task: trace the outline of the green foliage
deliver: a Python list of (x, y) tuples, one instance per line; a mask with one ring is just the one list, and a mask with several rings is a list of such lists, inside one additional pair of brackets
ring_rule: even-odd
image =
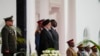
[(36, 55), (38, 54), (34, 53), (30, 56), (38, 56)]
[(1, 31), (0, 33), (0, 38), (1, 36)]
[(22, 32), (20, 28), (16, 27), (15, 30), (16, 28), (17, 36), (17, 42), (21, 44), (25, 43), (25, 38), (22, 37)]
[(56, 49), (53, 48), (49, 48), (45, 50), (51, 50), (49, 51), (54, 50)]
[(19, 37), (17, 37), (17, 42), (20, 43), (25, 43), (25, 38)]
[(83, 40), (81, 43), (85, 45), (89, 43), (89, 42), (96, 46), (98, 49), (100, 54), (100, 45), (96, 44), (94, 41), (90, 40)]
[(0, 39), (0, 44), (2, 44), (2, 41)]
[(16, 27), (16, 31), (21, 37), (22, 35), (22, 33), (20, 32), (22, 32), (20, 28)]

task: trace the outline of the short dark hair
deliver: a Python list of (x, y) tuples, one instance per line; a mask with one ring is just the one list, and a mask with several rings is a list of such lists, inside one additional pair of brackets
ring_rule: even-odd
[(44, 26), (45, 26), (50, 22), (52, 22), (48, 19), (46, 20), (41, 24)]
[(53, 22), (57, 20), (51, 19), (51, 22)]
[(54, 27), (57, 27), (57, 23), (56, 20), (52, 19), (51, 21), (51, 25)]

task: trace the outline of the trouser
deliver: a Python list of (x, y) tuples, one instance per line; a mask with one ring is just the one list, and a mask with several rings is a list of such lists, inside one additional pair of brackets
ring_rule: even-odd
[(14, 56), (14, 53), (3, 53), (3, 56)]

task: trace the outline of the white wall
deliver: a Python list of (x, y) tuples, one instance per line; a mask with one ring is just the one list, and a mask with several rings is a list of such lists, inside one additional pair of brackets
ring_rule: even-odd
[(4, 25), (4, 20), (2, 19), (10, 16), (13, 15), (14, 19), (13, 17), (14, 21), (14, 26), (16, 23), (16, 0), (0, 0), (0, 31), (3, 25)]
[[(34, 9), (35, 7), (35, 0), (27, 0), (27, 56), (30, 56), (32, 54), (35, 53), (35, 35), (36, 27), (33, 26), (36, 26), (36, 21), (35, 16), (36, 10)], [(31, 54), (30, 53), (30, 48), (31, 50)]]
[(87, 28), (89, 36), (89, 38), (97, 43), (98, 43), (98, 36), (100, 28), (100, 4), (99, 0), (76, 0), (76, 30), (77, 32), (76, 33), (77, 37), (76, 35), (77, 41), (78, 44), (81, 40), (82, 42), (83, 36), (84, 27), (85, 28)]

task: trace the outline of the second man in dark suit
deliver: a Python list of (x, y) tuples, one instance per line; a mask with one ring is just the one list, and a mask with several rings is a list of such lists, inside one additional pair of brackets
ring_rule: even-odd
[(54, 48), (57, 50), (59, 50), (59, 36), (57, 30), (56, 32), (57, 22), (53, 19), (52, 18), (51, 23), (52, 26), (50, 32), (51, 32), (54, 40)]

